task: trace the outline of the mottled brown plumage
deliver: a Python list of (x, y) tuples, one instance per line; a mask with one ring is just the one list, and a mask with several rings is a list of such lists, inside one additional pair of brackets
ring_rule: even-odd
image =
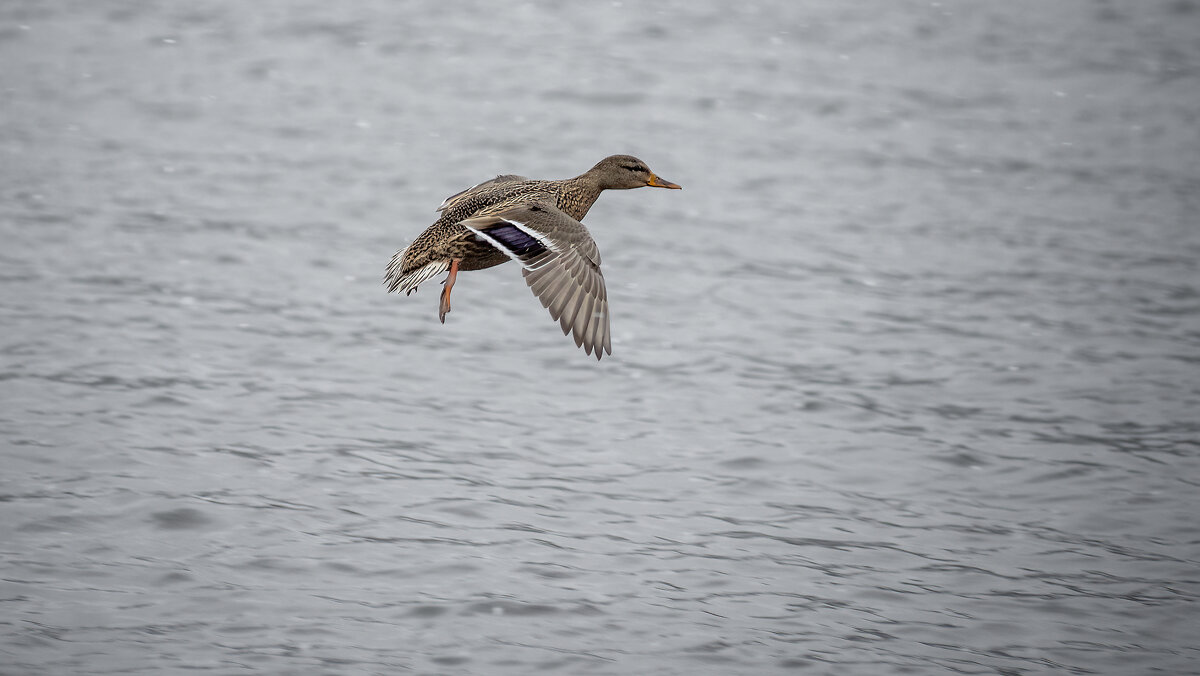
[(658, 178), (637, 157), (616, 154), (601, 161), (587, 172), (571, 179), (543, 181), (505, 174), (449, 197), (438, 209), (442, 215), (406, 248), (394, 254), (383, 280), (389, 291), (411, 293), (419, 284), (443, 272), (449, 272), (442, 295), (439, 314), (442, 322), (449, 309), (449, 295), (458, 271), (493, 267), (511, 258), (522, 263), (527, 282), (552, 315), (586, 352), (600, 358), (603, 352), (611, 353), (608, 329), (607, 301), (598, 250), (588, 231), (580, 222), (603, 190), (650, 186), (676, 189), (680, 186)]

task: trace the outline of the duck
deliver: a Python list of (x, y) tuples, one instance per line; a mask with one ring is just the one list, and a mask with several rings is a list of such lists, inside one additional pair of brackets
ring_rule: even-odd
[(575, 344), (598, 360), (611, 351), (607, 295), (598, 246), (582, 220), (603, 191), (649, 187), (681, 189), (679, 185), (658, 177), (642, 160), (630, 155), (611, 155), (577, 177), (558, 180), (533, 180), (514, 174), (499, 175), (446, 198), (436, 210), (441, 216), (391, 259), (383, 279), (388, 292), (411, 294), (420, 284), (446, 272), (439, 303), (439, 321), (444, 324), (450, 308), (450, 296), (459, 272), (490, 268), (512, 260), (520, 264), (527, 285)]

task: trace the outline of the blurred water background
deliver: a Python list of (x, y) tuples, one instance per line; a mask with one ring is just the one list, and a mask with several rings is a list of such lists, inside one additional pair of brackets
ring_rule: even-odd
[[(1195, 627), (1200, 618), (1200, 227), (1200, 5), (1194, 2), (622, 2), (6, 1), (0, 15), (0, 674), (26, 674), (1200, 674)], [(613, 315), (613, 355), (598, 363), (565, 339), (511, 265), (461, 275), (447, 324), (436, 321), (437, 284), (406, 298), (385, 294), (380, 279), (388, 258), (431, 222), (443, 197), (498, 173), (568, 178), (611, 153), (634, 153), (684, 191), (606, 192), (586, 219), (603, 252)]]

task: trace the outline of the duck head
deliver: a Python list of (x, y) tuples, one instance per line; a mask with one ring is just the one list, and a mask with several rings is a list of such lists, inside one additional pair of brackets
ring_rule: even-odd
[(629, 189), (643, 187), (657, 187), (671, 189), (681, 189), (681, 186), (665, 180), (655, 175), (644, 162), (635, 157), (628, 155), (613, 155), (602, 160), (588, 172), (599, 184), (602, 189)]

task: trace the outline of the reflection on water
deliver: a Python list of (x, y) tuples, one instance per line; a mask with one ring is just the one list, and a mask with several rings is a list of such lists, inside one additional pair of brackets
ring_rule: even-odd
[[(565, 6), (531, 3), (508, 8), (267, 2), (254, 5), (13, 4), (0, 9), (1, 116), (0, 423), (4, 614), (0, 638), (6, 673), (598, 673), (1194, 673), (1196, 510), (1200, 236), (1196, 234), (1195, 13), (1184, 3), (1126, 7), (1077, 3), (986, 6), (961, 15), (941, 5)], [(606, 193), (587, 218), (604, 256), (613, 314), (613, 356), (598, 365), (565, 341), (511, 265), (462, 275), (447, 325), (436, 322), (436, 290), (389, 297), (378, 282), (389, 256), (430, 222), (443, 197), (498, 173), (567, 177), (616, 152), (632, 152), (686, 187), (678, 195)]]

